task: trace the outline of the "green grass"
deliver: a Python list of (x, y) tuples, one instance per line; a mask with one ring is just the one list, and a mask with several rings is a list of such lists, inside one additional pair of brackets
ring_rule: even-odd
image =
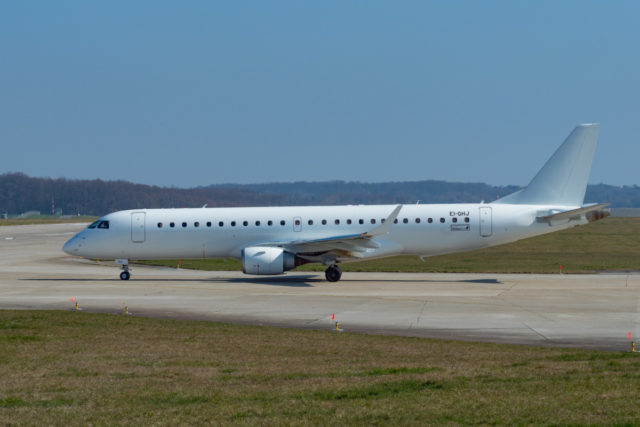
[(24, 218), (0, 219), (0, 226), (24, 225), (45, 224), (74, 223), (87, 223), (92, 222), (98, 217), (88, 216), (76, 216), (68, 218), (63, 218), (47, 215), (32, 216), (34, 217)]
[[(417, 272), (476, 272), (509, 273), (586, 273), (601, 271), (619, 271), (623, 270), (640, 271), (640, 218), (608, 218), (601, 221), (551, 234), (523, 240), (515, 243), (476, 251), (426, 258), (424, 263), (417, 257), (402, 256), (369, 261), (341, 264), (342, 271)], [(240, 270), (241, 266), (238, 260), (203, 259), (199, 260), (182, 260), (182, 267), (187, 268), (209, 270)], [(295, 271), (322, 271), (326, 268), (316, 263), (299, 267)], [(176, 267), (178, 263), (177, 259), (168, 261), (145, 261), (146, 264), (161, 265)]]
[(545, 348), (343, 333), (146, 318), (78, 312), (0, 311), (0, 423), (5, 424), (206, 424), (417, 424), (636, 424), (640, 418), (640, 354)]

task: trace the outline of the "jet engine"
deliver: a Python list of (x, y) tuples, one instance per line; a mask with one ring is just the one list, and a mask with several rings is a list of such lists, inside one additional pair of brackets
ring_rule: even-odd
[(245, 274), (260, 275), (274, 275), (281, 274), (285, 271), (292, 269), (299, 265), (306, 263), (306, 261), (280, 248), (268, 247), (248, 247), (243, 249), (241, 253), (242, 269)]

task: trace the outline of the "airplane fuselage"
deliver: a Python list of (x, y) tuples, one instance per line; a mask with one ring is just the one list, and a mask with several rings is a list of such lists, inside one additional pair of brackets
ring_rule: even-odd
[[(364, 233), (382, 223), (396, 205), (350, 205), (340, 206), (169, 209), (144, 209), (120, 211), (106, 215), (100, 220), (108, 222), (108, 228), (88, 228), (69, 241), (64, 248), (65, 252), (90, 258), (139, 259), (185, 259), (230, 257), (240, 259), (243, 248), (281, 241), (286, 242), (320, 239), (331, 236)], [(429, 256), (477, 249), (497, 245), (586, 223), (586, 218), (561, 221), (557, 223), (539, 222), (536, 217), (551, 206), (481, 204), (403, 205), (387, 235), (376, 237), (377, 247), (358, 252), (345, 251), (335, 260), (342, 262), (406, 254)]]

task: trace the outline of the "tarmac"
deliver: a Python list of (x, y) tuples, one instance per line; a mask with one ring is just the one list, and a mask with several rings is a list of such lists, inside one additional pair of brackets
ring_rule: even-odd
[(120, 281), (118, 267), (108, 262), (98, 262), (71, 257), (61, 251), (63, 243), (87, 224), (56, 224), (52, 225), (0, 226), (0, 308), (74, 310), (76, 301), (81, 311), (125, 314), (125, 306), (131, 315), (208, 320), (239, 323), (333, 330), (337, 321), (344, 333), (357, 332), (520, 344), (620, 350), (630, 350), (630, 341), (640, 339), (640, 273), (576, 275), (385, 273), (343, 273), (341, 282), (326, 283), (323, 273), (289, 272), (283, 276), (247, 276), (239, 272), (217, 272), (131, 265), (132, 280)]

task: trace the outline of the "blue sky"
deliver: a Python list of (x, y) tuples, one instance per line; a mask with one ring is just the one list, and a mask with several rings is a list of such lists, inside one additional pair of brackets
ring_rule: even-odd
[(436, 179), (451, 181), (525, 185), (578, 122), (600, 122), (602, 126), (590, 183), (640, 184), (640, 97), (640, 2), (554, 1), (516, 1), (384, 2), (370, 1), (276, 2), (48, 1), (6, 2), (0, 4), (0, 173), (20, 171), (33, 176), (120, 179), (149, 184), (184, 187), (222, 183), (347, 180), (370, 182)]

